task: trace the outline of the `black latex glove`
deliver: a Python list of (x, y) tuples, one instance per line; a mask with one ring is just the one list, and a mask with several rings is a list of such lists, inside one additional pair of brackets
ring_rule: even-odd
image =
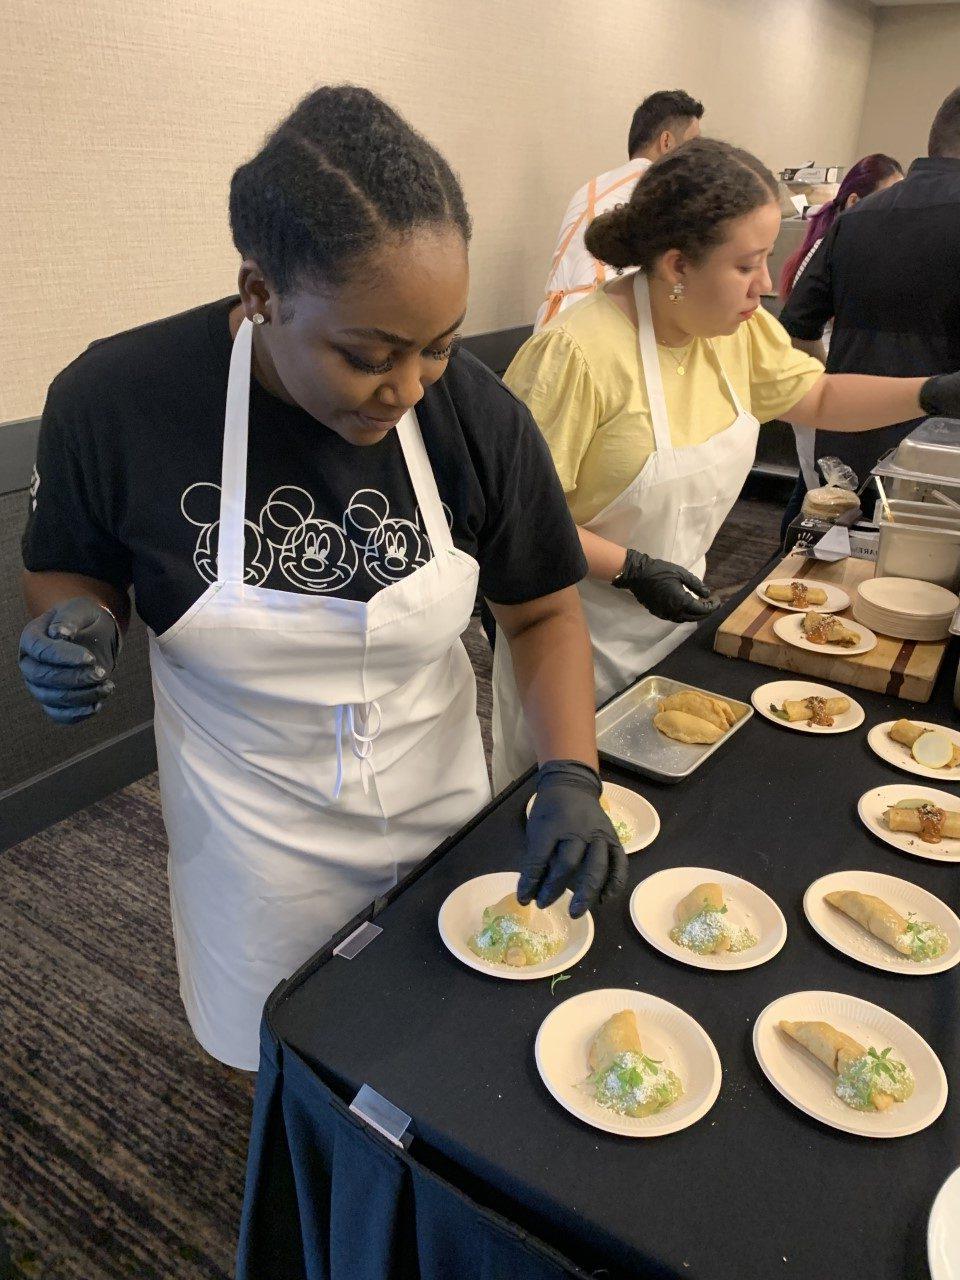
[(627, 549), (624, 567), (613, 581), (613, 586), (631, 591), (638, 602), (656, 617), (674, 622), (697, 622), (710, 614), (717, 606), (717, 602), (708, 599), (709, 590), (704, 583), (684, 568), (670, 562), (654, 558), (633, 549)]
[(119, 647), (119, 631), (112, 614), (90, 597), (77, 597), (49, 610), (27, 624), (20, 637), (19, 665), (28, 690), (51, 718), (59, 723), (75, 723), (95, 713), (115, 687), (109, 677), (114, 667)]
[(567, 887), (573, 891), (569, 914), (576, 919), (593, 905), (622, 890), (626, 879), (626, 856), (610, 820), (599, 804), (602, 788), (598, 773), (582, 762), (563, 760), (546, 762), (539, 771), (536, 799), (527, 822), (525, 850), (516, 897), (523, 906), (536, 896), (537, 907), (544, 908), (556, 901)]
[(929, 415), (958, 419), (960, 415), (960, 371), (947, 374), (937, 375), (926, 380), (921, 387), (919, 398), (921, 408)]

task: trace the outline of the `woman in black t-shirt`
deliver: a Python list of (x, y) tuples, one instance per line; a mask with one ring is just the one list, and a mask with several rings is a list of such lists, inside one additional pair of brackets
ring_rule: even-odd
[(575, 586), (586, 568), (552, 464), (530, 415), (486, 369), (454, 348), (466, 306), (469, 221), (458, 182), (442, 157), (373, 93), (345, 86), (311, 93), (233, 178), (229, 212), (241, 261), (238, 296), (95, 344), (56, 379), (46, 402), (24, 549), (27, 601), (33, 616), (21, 639), (21, 668), (29, 689), (54, 719), (69, 723), (96, 713), (113, 688), (110, 676), (129, 613), (129, 587), (149, 628), (161, 790), (170, 848), (171, 900), (183, 999), (196, 1036), (208, 1051), (234, 1067), (256, 1068), (260, 1009), (267, 994), (348, 919), (480, 808), (489, 795), (469, 664), (460, 639), (480, 583), (508, 640), (541, 764), (517, 896), (545, 906), (570, 886), (574, 916), (624, 881), (623, 852), (599, 803), (590, 648)]

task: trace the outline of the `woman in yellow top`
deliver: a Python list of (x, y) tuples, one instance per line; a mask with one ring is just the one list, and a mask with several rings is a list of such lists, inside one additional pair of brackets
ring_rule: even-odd
[[(960, 417), (960, 373), (925, 379), (826, 374), (820, 362), (795, 350), (778, 321), (760, 307), (760, 297), (773, 288), (766, 265), (780, 227), (776, 180), (758, 158), (715, 139), (696, 139), (683, 144), (653, 164), (626, 203), (595, 219), (585, 240), (594, 257), (622, 271), (636, 267), (564, 312), (525, 344), (504, 376), (509, 387), (529, 406), (548, 442), (589, 563), (589, 577), (579, 585), (592, 636), (598, 705), (672, 651), (713, 607), (701, 579), (709, 546), (743, 486), (754, 459), (760, 423), (784, 416), (802, 426), (839, 431), (869, 430), (928, 412)], [(501, 787), (534, 762), (505, 643), (496, 645), (494, 677), (494, 782)]]

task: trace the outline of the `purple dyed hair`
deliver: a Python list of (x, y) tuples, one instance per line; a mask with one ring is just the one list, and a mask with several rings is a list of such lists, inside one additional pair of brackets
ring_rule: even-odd
[(807, 220), (807, 232), (801, 245), (786, 261), (782, 269), (779, 288), (781, 298), (786, 301), (792, 290), (797, 271), (816, 242), (824, 237), (836, 218), (844, 209), (851, 194), (856, 194), (861, 199), (873, 193), (881, 183), (896, 174), (903, 175), (903, 170), (898, 161), (884, 153), (874, 153), (857, 161), (843, 178), (836, 196), (815, 214)]

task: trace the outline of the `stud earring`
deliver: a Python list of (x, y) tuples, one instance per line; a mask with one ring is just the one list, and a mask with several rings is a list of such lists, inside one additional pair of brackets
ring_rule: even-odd
[(265, 321), (265, 316), (261, 313), (258, 312), (253, 315), (252, 320), (255, 325), (262, 325)]
[(673, 286), (669, 294), (670, 302), (679, 303), (682, 299), (685, 292), (685, 288), (682, 282), (678, 281)]

